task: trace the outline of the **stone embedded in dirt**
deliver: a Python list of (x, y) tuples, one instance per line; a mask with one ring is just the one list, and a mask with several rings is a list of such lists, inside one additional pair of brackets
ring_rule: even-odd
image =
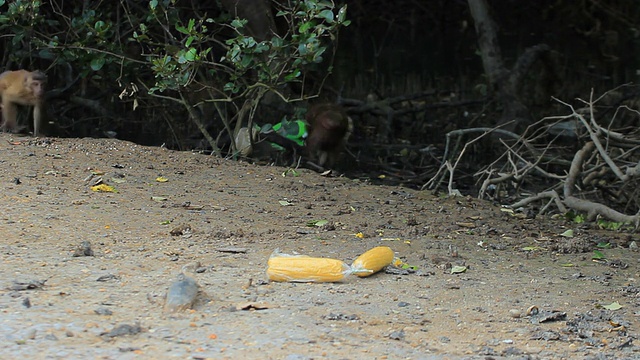
[(509, 316), (513, 318), (520, 318), (522, 316), (522, 312), (520, 310), (516, 309), (510, 309), (509, 312)]
[(118, 280), (120, 279), (119, 276), (112, 274), (109, 274), (101, 276), (95, 280), (99, 282), (104, 282), (112, 280)]
[(248, 250), (248, 248), (240, 247), (226, 247), (222, 248), (217, 248), (216, 251), (226, 253), (246, 253)]
[(109, 316), (113, 314), (113, 312), (109, 309), (102, 307), (95, 309), (94, 312), (99, 315)]
[(478, 353), (480, 355), (490, 356), (494, 356), (497, 355), (497, 352), (492, 348), (488, 346), (483, 346)]
[(74, 252), (72, 256), (75, 257), (90, 256), (94, 256), (94, 252), (89, 241), (83, 241), (76, 249)]
[(167, 293), (164, 309), (165, 312), (178, 312), (191, 309), (196, 299), (199, 289), (199, 285), (193, 278), (181, 273), (178, 276), (176, 281), (172, 283)]
[(403, 340), (405, 336), (405, 334), (403, 330), (398, 330), (400, 331), (394, 331), (389, 334), (388, 337), (393, 340)]
[(253, 302), (245, 302), (235, 305), (235, 309), (239, 311), (242, 310), (246, 311), (249, 310), (262, 310), (279, 307), (277, 306), (272, 304), (261, 302), (257, 302), (251, 301)]
[(196, 270), (201, 268), (201, 263), (198, 261), (193, 261), (195, 262), (188, 263), (182, 266), (181, 271), (183, 273), (187, 272), (188, 273), (194, 273), (198, 271)]
[(112, 338), (121, 336), (130, 335), (135, 335), (141, 332), (143, 330), (139, 324), (132, 325), (126, 324), (121, 324), (110, 331), (105, 333), (101, 333), (101, 335), (108, 338)]
[(523, 351), (517, 348), (513, 347), (509, 347), (505, 349), (504, 349), (501, 354), (503, 356), (515, 356), (522, 355), (523, 353)]
[(619, 259), (612, 259), (614, 260), (609, 260), (607, 263), (609, 267), (615, 268), (624, 269), (628, 268), (629, 265), (621, 260)]
[(37, 330), (34, 328), (29, 328), (25, 333), (23, 337), (26, 339), (33, 340), (35, 339), (37, 334)]
[(118, 350), (122, 353), (127, 352), (131, 352), (140, 351), (140, 348), (138, 347), (119, 347)]
[(426, 277), (427, 276), (431, 276), (435, 275), (435, 271), (425, 270), (420, 269), (420, 270), (415, 271), (415, 275), (420, 276)]
[[(556, 340), (561, 340), (561, 334), (555, 331), (543, 331), (532, 336), (531, 339), (538, 340), (543, 340), (547, 341)], [(566, 336), (565, 339), (566, 341)]]
[(536, 314), (532, 315), (530, 319), (531, 323), (535, 324), (540, 323), (552, 321), (557, 321), (566, 319), (566, 312), (555, 311), (539, 310)]
[(34, 280), (28, 281), (14, 280), (12, 285), (7, 288), (9, 290), (16, 291), (20, 291), (38, 289), (42, 288), (45, 284), (48, 279), (44, 279), (46, 280)]
[(403, 269), (392, 266), (387, 266), (384, 270), (385, 274), (400, 275), (409, 275), (416, 272), (414, 271), (416, 270), (408, 269)]
[(355, 314), (350, 315), (346, 315), (341, 313), (336, 314), (334, 313), (330, 313), (327, 315), (322, 317), (327, 320), (329, 320), (336, 321), (334, 320), (348, 321), (352, 321), (359, 320), (359, 317)]
[(173, 236), (181, 236), (188, 235), (192, 233), (192, 228), (190, 224), (183, 224), (181, 225), (176, 227), (169, 232)]

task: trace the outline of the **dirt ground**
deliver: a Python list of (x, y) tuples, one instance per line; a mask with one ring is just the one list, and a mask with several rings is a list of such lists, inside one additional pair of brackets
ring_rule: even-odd
[[(0, 134), (0, 260), (0, 357), (39, 359), (402, 359), (639, 359), (640, 287), (635, 234), (598, 231), (560, 219), (534, 218), (502, 210), (497, 205), (468, 198), (448, 198), (403, 188), (368, 185), (367, 180), (325, 176), (303, 169), (288, 173), (286, 168), (254, 165), (197, 154), (146, 147), (116, 140), (34, 138)], [(362, 252), (379, 245), (391, 246), (397, 257), (417, 270), (389, 269), (364, 279), (349, 275), (343, 283), (269, 283), (264, 272), (273, 249), (352, 262)], [(182, 271), (201, 286), (192, 310), (173, 313), (164, 311), (165, 293)], [(597, 243), (611, 246), (600, 250), (606, 260), (592, 261)], [(91, 191), (100, 179), (117, 192)], [(325, 226), (308, 226), (319, 219), (328, 221)], [(571, 228), (574, 237), (558, 236)]]

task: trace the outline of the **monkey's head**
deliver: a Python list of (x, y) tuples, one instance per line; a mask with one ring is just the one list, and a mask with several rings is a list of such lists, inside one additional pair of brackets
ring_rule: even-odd
[(33, 92), (34, 97), (38, 98), (42, 98), (45, 92), (45, 87), (47, 80), (47, 76), (43, 72), (39, 71), (34, 71), (29, 74), (25, 79), (25, 87), (29, 89)]
[(308, 154), (312, 159), (317, 160), (319, 165), (323, 167), (326, 161), (331, 167), (344, 146), (350, 132), (350, 119), (341, 107), (333, 104), (319, 104), (311, 107), (307, 114), (307, 121), (310, 126), (308, 138), (307, 136), (306, 146)]

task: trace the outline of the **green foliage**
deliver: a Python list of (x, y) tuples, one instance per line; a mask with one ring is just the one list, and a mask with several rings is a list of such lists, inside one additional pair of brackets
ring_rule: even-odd
[[(76, 101), (75, 105), (65, 108), (64, 118), (52, 113), (64, 128), (72, 128), (77, 119), (100, 116), (98, 120), (84, 121), (88, 131), (100, 128), (103, 121), (113, 128), (121, 127), (171, 125), (172, 131), (187, 131), (196, 125), (183, 121), (186, 117), (194, 120), (193, 106), (209, 101), (240, 104), (232, 107), (231, 113), (219, 111), (220, 115), (236, 119), (234, 111), (242, 113), (242, 104), (250, 103), (253, 110), (244, 112), (245, 118), (252, 115), (263, 94), (270, 90), (278, 91), (286, 83), (304, 81), (304, 74), (325, 60), (340, 27), (347, 26), (346, 7), (337, 8), (333, 3), (321, 0), (290, 1), (292, 8), (280, 3), (276, 17), (287, 27), (275, 34), (259, 34), (261, 41), (249, 35), (246, 19), (233, 19), (217, 2), (169, 0), (102, 2), (86, 2), (79, 6), (72, 2), (53, 1), (0, 0), (0, 47), (6, 64), (12, 68), (36, 68), (48, 71), (52, 86), (74, 85), (66, 94), (80, 95), (91, 101)], [(83, 79), (81, 91), (78, 83), (72, 79)], [(114, 114), (112, 119), (103, 119), (105, 114)], [(225, 122), (224, 130), (230, 131), (231, 127)], [(271, 1), (264, 0), (264, 6), (271, 6)], [(158, 116), (159, 108), (168, 109)], [(176, 101), (186, 106), (175, 106)], [(134, 108), (137, 114), (129, 114)], [(121, 108), (128, 111), (113, 111)]]
[(598, 250), (595, 250), (593, 251), (592, 260), (606, 260), (606, 256), (602, 252)]
[(566, 220), (576, 222), (574, 223), (581, 224), (585, 222), (585, 217), (583, 214), (579, 214), (572, 211), (569, 211), (564, 215)]
[[(149, 4), (152, 16), (149, 24), (141, 23), (139, 28), (141, 33), (133, 32), (133, 39), (144, 45), (155, 42), (151, 37), (149, 30), (153, 22), (164, 23), (167, 29), (172, 28), (176, 31), (172, 35), (173, 41), (169, 44), (165, 44), (164, 48), (159, 47), (147, 57), (156, 80), (150, 91), (178, 90), (188, 85), (198, 70), (200, 66), (205, 64), (214, 65), (211, 55), (213, 50), (212, 43), (215, 39), (207, 24), (220, 28), (212, 18), (198, 20), (192, 19), (181, 19), (174, 4), (168, 1), (160, 3), (153, 1)], [(215, 70), (212, 66), (210, 74), (215, 74)]]
[[(256, 85), (274, 89), (285, 83), (302, 81), (301, 77), (304, 71), (324, 61), (323, 56), (340, 27), (349, 25), (346, 15), (346, 6), (339, 9), (334, 16), (335, 6), (331, 2), (308, 0), (295, 3), (295, 8), (280, 11), (275, 15), (282, 18), (289, 26), (285, 36), (273, 34), (269, 40), (257, 41), (254, 37), (246, 35), (247, 19), (233, 19), (226, 24), (220, 19), (209, 18), (198, 20), (192, 19), (175, 24), (176, 36), (179, 40), (179, 47), (173, 50), (173, 54), (164, 54), (151, 60), (152, 65), (157, 81), (152, 91), (176, 90), (188, 85), (201, 66), (205, 66), (210, 75), (222, 72), (218, 77), (228, 79), (222, 88), (228, 97), (245, 96), (247, 91)], [(236, 34), (225, 41), (226, 53), (217, 61), (211, 57), (213, 37), (206, 24), (211, 24), (220, 28), (227, 26)], [(172, 5), (152, 3), (151, 7), (158, 20), (169, 17)]]
[(616, 231), (621, 229), (625, 224), (626, 223), (621, 222), (617, 222), (611, 221), (604, 219), (598, 219), (597, 222), (597, 226), (601, 229), (611, 230)]
[(4, 8), (6, 4), (6, 10), (0, 11), (0, 32), (10, 37), (10, 46), (12, 51), (8, 53), (5, 50), (5, 63), (7, 60), (17, 62), (28, 55), (29, 49), (21, 44), (27, 42), (31, 35), (34, 26), (43, 21), (43, 17), (40, 14), (41, 1), (33, 1), (17, 0), (7, 3), (3, 0), (0, 4), (0, 7)]

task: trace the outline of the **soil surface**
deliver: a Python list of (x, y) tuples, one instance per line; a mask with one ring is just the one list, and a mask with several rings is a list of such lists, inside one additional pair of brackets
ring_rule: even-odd
[[(367, 180), (323, 176), (310, 170), (253, 165), (204, 155), (141, 146), (119, 140), (32, 138), (0, 133), (0, 273), (0, 357), (39, 359), (419, 359), (639, 359), (640, 291), (636, 234), (599, 231), (588, 225), (506, 211), (495, 204), (464, 197), (448, 198), (404, 188), (368, 185)], [(267, 260), (274, 250), (342, 260), (349, 264), (362, 252), (379, 245), (390, 246), (398, 258), (416, 270), (391, 268), (363, 279), (350, 274), (342, 283), (283, 283), (266, 281)], [(165, 306), (165, 294), (182, 273), (200, 286), (192, 308), (171, 313)], [(101, 181), (117, 192), (92, 191)], [(604, 260), (592, 260), (599, 243)], [(315, 226), (317, 220), (327, 220), (324, 226)], [(559, 236), (572, 229), (573, 237)]]

